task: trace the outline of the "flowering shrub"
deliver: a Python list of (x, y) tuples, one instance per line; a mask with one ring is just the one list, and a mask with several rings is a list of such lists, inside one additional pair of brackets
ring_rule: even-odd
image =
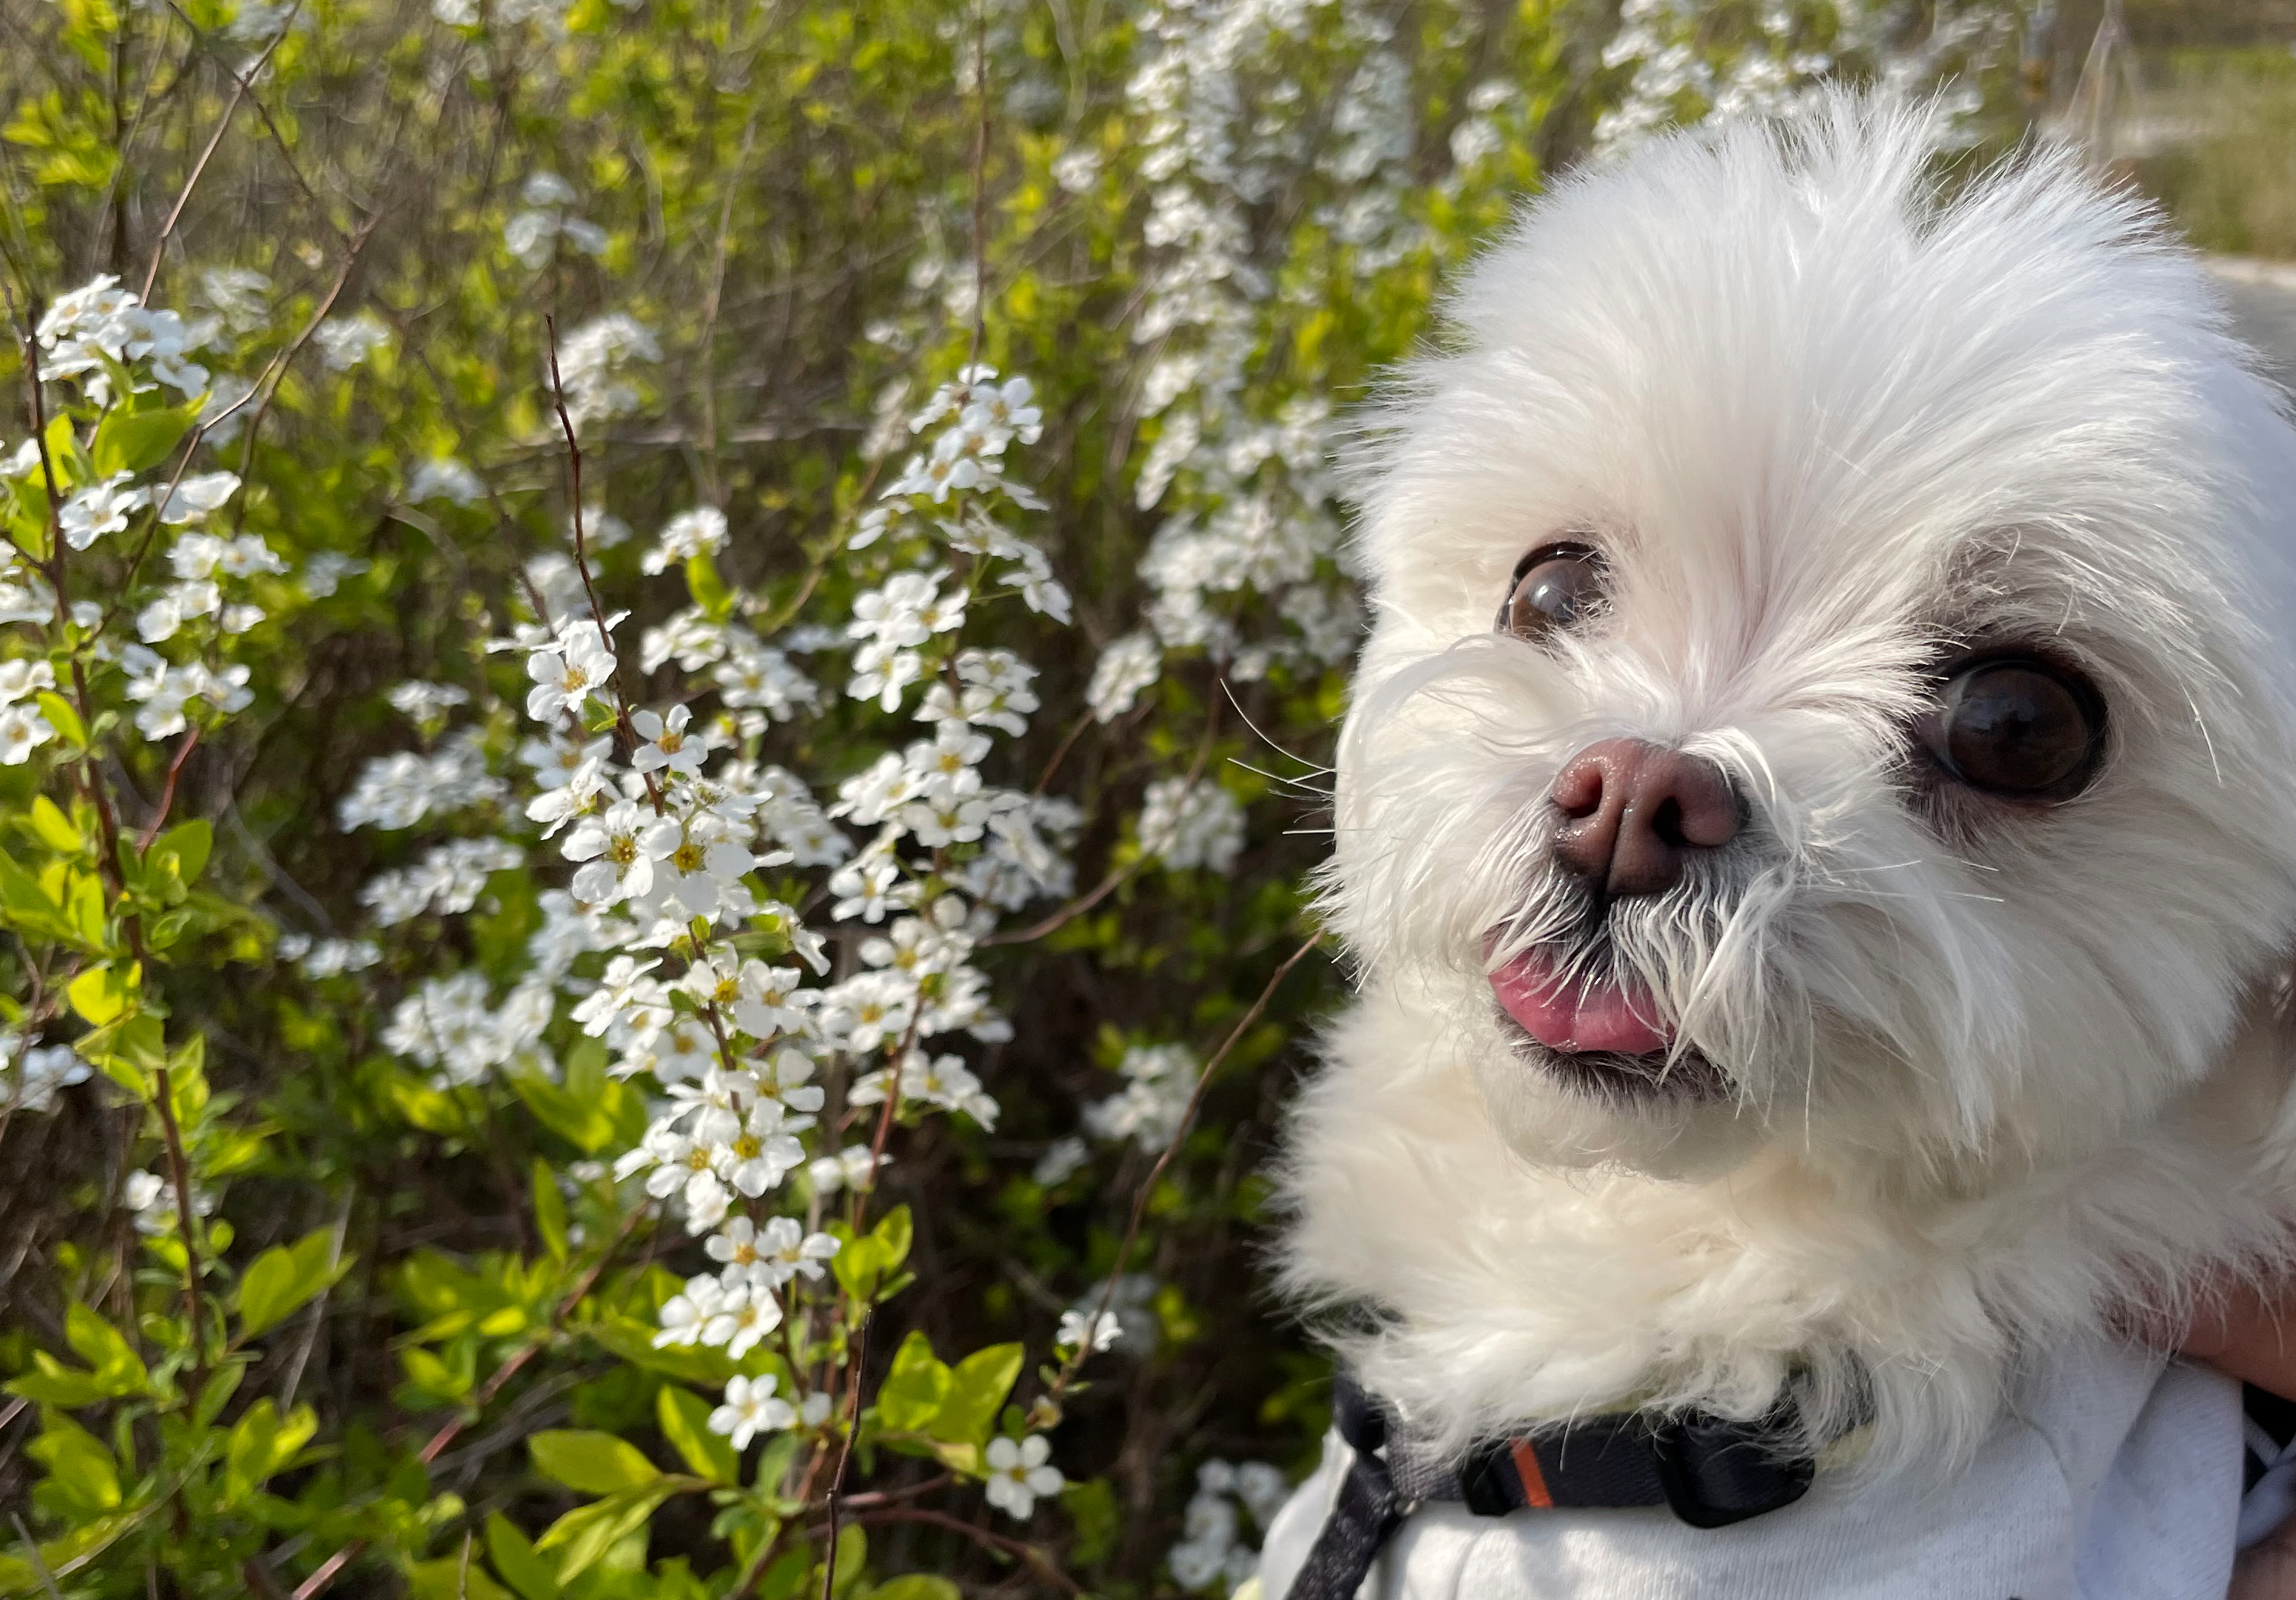
[[(1088, 34), (1063, 10), (572, 3), (88, 4), (43, 12), (17, 62), (4, 248), (15, 425), (0, 456), (0, 1593), (945, 1598), (970, 1591), (1226, 1592), (1323, 1426), (1324, 1369), (1252, 1291), (1274, 1110), (1333, 978), (1300, 890), (1357, 619), (1329, 462), (1334, 408), (1418, 337), (1438, 276), (1563, 153), (1707, 109), (1724, 79), (1668, 56), (1684, 17), (1636, 6), (1606, 53), (1575, 13), (1327, 0), (1160, 1)], [(1837, 65), (1920, 77), (2004, 34), (1978, 18), (1917, 45), (1848, 10), (1760, 21), (1773, 95)]]

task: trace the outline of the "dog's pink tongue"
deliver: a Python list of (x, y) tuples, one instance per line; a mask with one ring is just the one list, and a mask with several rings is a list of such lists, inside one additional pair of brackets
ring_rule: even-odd
[(1640, 1055), (1665, 1050), (1669, 1037), (1643, 1018), (1655, 1009), (1647, 996), (1615, 981), (1593, 984), (1558, 979), (1546, 957), (1535, 950), (1514, 959), (1490, 974), (1489, 982), (1502, 1006), (1535, 1038), (1554, 1049), (1580, 1053), (1602, 1051)]

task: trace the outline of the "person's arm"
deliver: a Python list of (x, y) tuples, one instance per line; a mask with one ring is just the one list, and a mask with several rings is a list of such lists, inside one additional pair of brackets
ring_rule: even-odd
[(2208, 1298), (2182, 1342), (2181, 1354), (2284, 1398), (2296, 1399), (2296, 1297), (2267, 1295), (2245, 1283)]
[[(2251, 1285), (2242, 1284), (2210, 1298), (2183, 1340), (2180, 1354), (2284, 1398), (2296, 1399), (2296, 1300), (2268, 1296)], [(2296, 1600), (2296, 1518), (2239, 1556), (2227, 1600)]]

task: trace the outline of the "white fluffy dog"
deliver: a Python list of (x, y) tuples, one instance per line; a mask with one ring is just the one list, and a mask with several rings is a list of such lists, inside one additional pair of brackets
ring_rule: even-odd
[[(2296, 436), (2191, 258), (2143, 208), (2045, 152), (1956, 185), (1923, 113), (1837, 97), (1800, 122), (1689, 133), (1557, 188), (1472, 270), (1450, 308), (1455, 332), (1371, 420), (1356, 486), (1377, 619), (1343, 737), (1327, 906), (1361, 984), (1292, 1128), (1287, 1287), (1326, 1316), (1346, 1366), (1436, 1455), (1614, 1411), (1769, 1420), (1781, 1448), (1824, 1452), (1807, 1500), (1726, 1530), (1690, 1527), (1660, 1509), (1528, 1510), (1497, 1520), (1401, 1497), (1382, 1593), (1417, 1596), (2220, 1595), (2232, 1562), (2241, 1425), (2231, 1384), (2145, 1357), (2115, 1331), (2188, 1305), (2208, 1274), (2276, 1269), (2296, 1211), (2286, 985), (2296, 945)], [(1338, 1497), (1352, 1454), (1338, 1443), (1269, 1539), (1265, 1588), (1279, 1600)]]

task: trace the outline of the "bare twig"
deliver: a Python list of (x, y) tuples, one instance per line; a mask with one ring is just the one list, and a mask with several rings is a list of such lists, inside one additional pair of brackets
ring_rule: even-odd
[(1321, 942), (1324, 936), (1320, 931), (1306, 940), (1276, 969), (1259, 995), (1205, 1065), (1171, 1136), (1136, 1193), (1125, 1235), (1105, 1282), (1097, 1306), (1083, 1338), (1052, 1384), (1049, 1398), (1056, 1403), (1095, 1345), (1095, 1335), (1109, 1316), (1119, 1284), (1129, 1260), (1155, 1188), (1191, 1128), (1218, 1069), (1267, 1009), (1282, 981)]
[[(236, 70), (230, 71), (235, 87), (212, 133), (163, 223), (153, 249), (139, 298), (147, 304), (157, 279), (169, 239), (243, 100), (251, 93), (251, 85), (286, 36), (301, 4), (299, 1), (283, 21), (279, 30), (243, 75)], [(201, 37), (200, 29), (178, 11), (176, 14), (191, 28), (195, 39)]]
[(54, 1578), (47, 1567), (36, 1542), (27, 1528), (20, 1515), (12, 1513), (11, 1519), (27, 1552), (28, 1561), (51, 1600), (63, 1600)]
[(1024, 1540), (994, 1533), (945, 1513), (920, 1508), (896, 1508), (856, 1514), (854, 1521), (864, 1525), (906, 1523), (928, 1525), (954, 1532), (993, 1550), (1022, 1559), (1068, 1595), (1082, 1596), (1086, 1592), (1043, 1551)]
[(139, 836), (136, 848), (139, 857), (148, 850), (164, 826), (172, 807), (180, 775), (186, 760), (199, 743), (202, 729), (195, 725), (185, 733), (167, 771), (162, 793), (152, 819)]
[(873, 1305), (865, 1317), (857, 1334), (858, 1344), (849, 1386), (849, 1413), (847, 1431), (825, 1494), (826, 1530), (822, 1600), (832, 1600), (834, 1589), (839, 1525), (842, 1508), (842, 1486), (857, 1436), (863, 1383), (874, 1313)]

